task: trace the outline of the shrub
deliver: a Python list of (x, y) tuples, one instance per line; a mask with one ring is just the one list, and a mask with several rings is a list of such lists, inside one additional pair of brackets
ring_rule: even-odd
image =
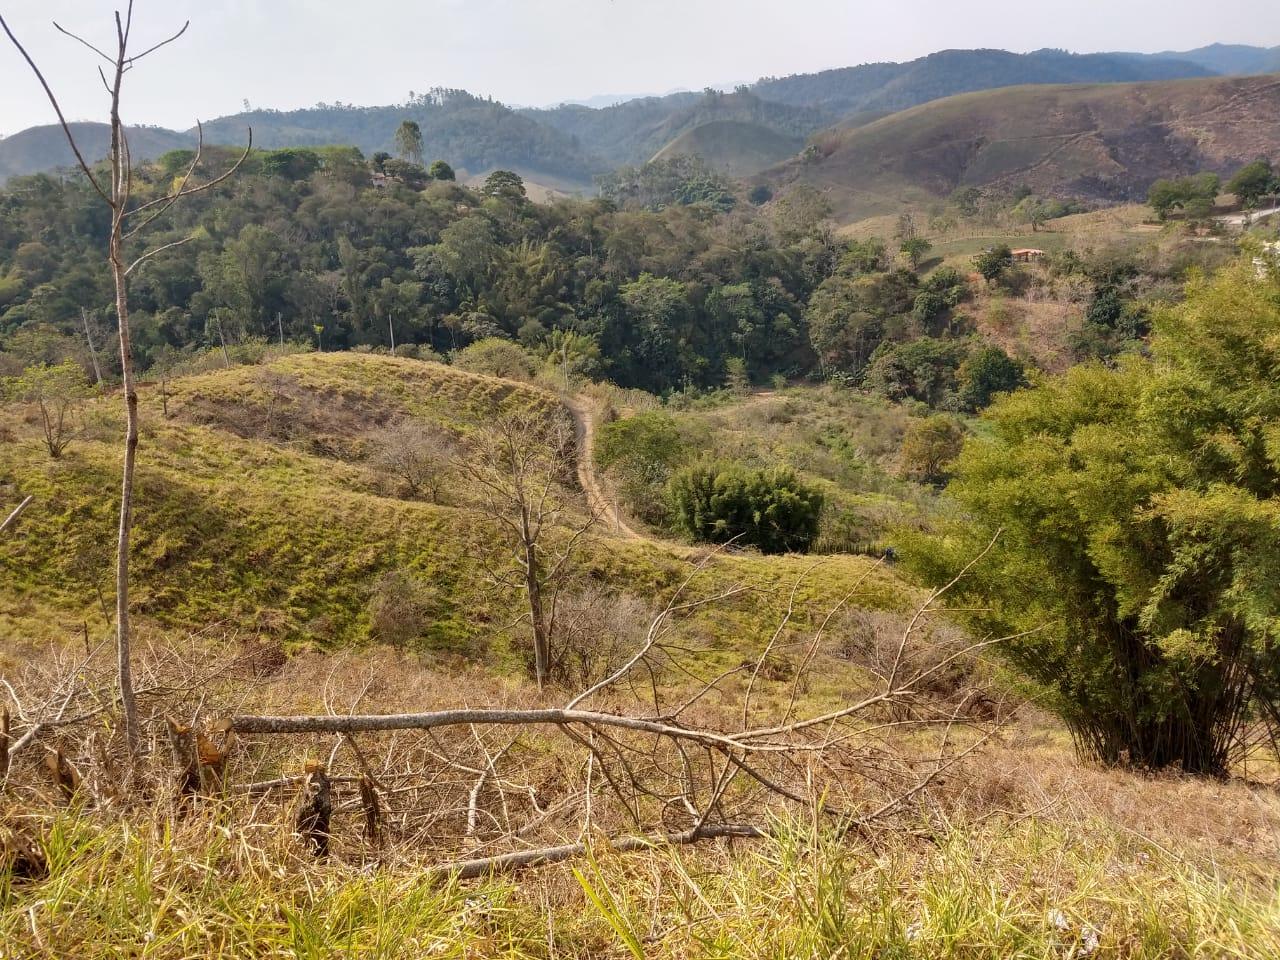
[(442, 488), (452, 472), (457, 451), (452, 437), (444, 431), (421, 422), (407, 419), (396, 422), (383, 430), (374, 438), (374, 451), (370, 463), (380, 474), (389, 493), (414, 499), (425, 497), (438, 504)]
[(29, 367), (19, 376), (0, 383), (0, 396), (7, 396), (18, 402), (31, 404), (38, 412), (45, 445), (51, 459), (59, 459), (73, 440), (80, 436), (83, 428), (81, 410), (84, 403), (93, 393), (81, 367), (73, 361), (68, 360), (54, 366), (40, 364)]
[(817, 535), (823, 500), (821, 492), (801, 482), (790, 468), (779, 467), (763, 470), (751, 470), (735, 465), (702, 463), (688, 467), (676, 473), (668, 484), (668, 497), (675, 526), (694, 540), (713, 543), (733, 542), (757, 547), (765, 553), (802, 552), (807, 551)]
[(529, 382), (533, 379), (535, 371), (534, 361), (520, 346), (508, 340), (489, 336), (472, 344), (454, 354), (453, 365), (469, 372)]
[(991, 545), (983, 559), (958, 583), (952, 598), (980, 635), (1012, 637), (999, 648), (1067, 722), (1082, 750), (1102, 760), (1220, 775), (1246, 746), (1249, 711), (1280, 717), (1280, 660), (1275, 653), (1280, 618), (1280, 527), (1275, 506), (1280, 500), (1280, 341), (1280, 289), (1244, 259), (1211, 280), (1193, 280), (1185, 302), (1156, 315), (1151, 362), (1134, 358), (1111, 369), (1090, 365), (999, 400), (984, 414), (984, 428), (957, 459), (949, 492), (967, 518), (940, 538), (915, 543), (904, 555), (934, 583), (945, 583)]
[(971, 412), (986, 409), (997, 394), (1010, 392), (1026, 384), (1024, 367), (1021, 362), (1011, 357), (999, 347), (990, 345), (978, 349), (962, 362), (958, 371), (958, 400), (961, 407)]
[(964, 427), (950, 416), (939, 414), (912, 422), (905, 432), (900, 455), (900, 468), (904, 477), (926, 483), (940, 483), (947, 478), (947, 467), (959, 454), (962, 448), (965, 435)]
[(664, 523), (668, 517), (665, 489), (675, 468), (687, 456), (687, 445), (672, 417), (665, 412), (654, 410), (600, 426), (595, 448), (596, 461), (601, 467), (611, 471), (618, 479), (621, 493), (631, 510), (641, 519), (654, 524)]
[(402, 570), (386, 572), (375, 584), (369, 604), (370, 632), (375, 639), (394, 646), (404, 646), (420, 638), (428, 625), (428, 596), (423, 584)]

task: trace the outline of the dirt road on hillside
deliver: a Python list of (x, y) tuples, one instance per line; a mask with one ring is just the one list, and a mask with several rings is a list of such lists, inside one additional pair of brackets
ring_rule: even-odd
[(574, 419), (578, 450), (577, 474), (591, 510), (599, 516), (603, 525), (625, 539), (639, 540), (649, 539), (629, 526), (622, 517), (620, 507), (616, 499), (606, 494), (605, 488), (597, 473), (594, 460), (595, 418), (591, 402), (584, 396), (565, 398), (565, 404)]

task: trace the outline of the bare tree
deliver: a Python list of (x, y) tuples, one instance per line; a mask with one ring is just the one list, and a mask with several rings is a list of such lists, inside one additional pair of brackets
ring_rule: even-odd
[(447, 432), (420, 421), (406, 418), (395, 422), (387, 427), (376, 436), (370, 464), (384, 476), (391, 491), (398, 494), (402, 491), (412, 500), (426, 495), (434, 504), (439, 502), (441, 489), (452, 470), (456, 454), (456, 444)]
[(85, 379), (80, 365), (72, 361), (65, 361), (55, 366), (41, 364), (27, 368), (20, 377), (14, 378), (11, 385), (12, 393), (18, 401), (33, 404), (39, 412), (45, 445), (51, 458), (58, 460), (70, 444), (82, 434), (80, 408), (93, 391)]
[(540, 691), (550, 675), (560, 596), (571, 575), (573, 556), (596, 520), (594, 513), (570, 523), (565, 485), (574, 477), (574, 430), (568, 418), (531, 410), (505, 412), (476, 427), (470, 439), (468, 455), (459, 461), (459, 472), (471, 484), (485, 521), (505, 538), (513, 564), (511, 568), (492, 571), (499, 582), (517, 584), (526, 595), (533, 640), (534, 672)]
[(124, 14), (114, 13), (115, 42), (112, 54), (54, 23), (55, 29), (86, 47), (109, 66), (97, 70), (109, 98), (110, 147), (105, 175), (91, 166), (71, 131), (58, 100), (38, 66), (0, 15), (0, 26), (26, 62), (41, 85), (57, 117), (81, 171), (111, 213), (107, 255), (115, 288), (123, 396), (126, 404), (126, 428), (117, 547), (116, 581), (118, 682), (127, 744), (132, 755), (141, 745), (132, 675), (129, 606), (129, 549), (132, 524), (134, 474), (138, 441), (138, 407), (129, 324), (127, 280), (137, 267), (156, 254), (189, 241), (191, 237), (141, 250), (134, 249), (137, 236), (183, 198), (210, 189), (230, 177), (250, 154), (252, 134), (241, 158), (223, 174), (199, 184), (191, 182), (204, 153), (202, 129), (198, 123), (199, 138), (190, 166), (169, 192), (150, 200), (133, 203), (134, 171), (125, 127), (121, 118), (121, 100), (124, 76), (145, 57), (180, 38), (188, 29), (189, 21), (171, 35), (137, 53), (130, 53), (134, 3), (130, 0)]

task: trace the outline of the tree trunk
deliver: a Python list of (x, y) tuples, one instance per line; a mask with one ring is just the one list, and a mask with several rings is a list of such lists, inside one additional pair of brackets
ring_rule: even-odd
[(550, 669), (550, 639), (548, 635), (544, 615), (538, 564), (537, 545), (530, 531), (527, 511), (522, 511), (522, 531), (524, 543), (524, 572), (532, 625), (534, 652), (535, 677), (540, 693), (542, 690)]
[(122, 373), (122, 385), (126, 408), (126, 431), (117, 546), (116, 597), (118, 673), (125, 734), (130, 753), (135, 756), (141, 744), (132, 676), (129, 601), (129, 570), (134, 471), (138, 441), (138, 403), (133, 374), (133, 358), (129, 327), (125, 269), (121, 254), (121, 240), (118, 227), (111, 238), (110, 260), (115, 283)]
[(224, 366), (229, 369), (231, 365), (224, 332), (223, 327), (223, 322), (219, 315), (217, 322), (218, 331), (221, 349), (224, 359)]
[(86, 338), (97, 385), (100, 387), (103, 383), (103, 379), (99, 363), (97, 351), (93, 340), (89, 322), (88, 312), (82, 307), (81, 312)]

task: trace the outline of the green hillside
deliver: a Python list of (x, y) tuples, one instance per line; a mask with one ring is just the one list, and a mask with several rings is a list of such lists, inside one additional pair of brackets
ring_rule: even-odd
[[(230, 622), (249, 634), (293, 645), (344, 646), (370, 640), (370, 600), (387, 574), (403, 573), (422, 585), (422, 648), (502, 657), (506, 624), (518, 609), (519, 595), (495, 585), (484, 571), (498, 549), (477, 517), (465, 484), (453, 484), (438, 504), (392, 496), (371, 457), (381, 428), (405, 416), (460, 437), (501, 411), (517, 409), (567, 417), (559, 399), (536, 388), (421, 361), (355, 353), (289, 355), (263, 366), (241, 366), (182, 378), (169, 384), (168, 417), (163, 417), (160, 386), (145, 386), (134, 563), (136, 611), (157, 630), (183, 630)], [(18, 537), (0, 542), (0, 637), (58, 641), (105, 625), (100, 595), (109, 590), (118, 465), (114, 398), (103, 398), (89, 412), (90, 434), (55, 461), (44, 452), (35, 427), (10, 408), (1, 426), (13, 440), (0, 445), (0, 485), (36, 497)], [(627, 594), (656, 596), (673, 589), (688, 572), (686, 548), (674, 543), (617, 540), (605, 528), (584, 551), (583, 576)], [(799, 576), (803, 558), (722, 557), (710, 575), (711, 584), (738, 577), (762, 585)], [(866, 571), (869, 561), (852, 557), (832, 559), (813, 597), (830, 598)], [(733, 619), (771, 616), (776, 597), (760, 596), (719, 614)], [(904, 594), (887, 577), (864, 592), (869, 605), (897, 605)], [(586, 511), (579, 491), (569, 488), (571, 524)]]

